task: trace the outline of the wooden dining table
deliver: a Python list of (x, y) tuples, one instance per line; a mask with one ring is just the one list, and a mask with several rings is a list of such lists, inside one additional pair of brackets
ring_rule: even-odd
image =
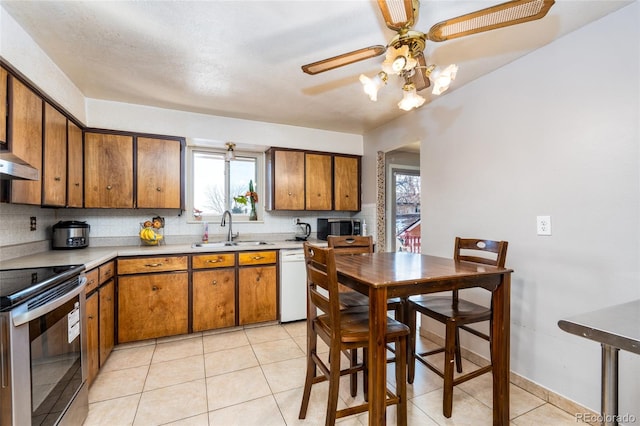
[(368, 359), (369, 371), (369, 425), (386, 425), (386, 357), (385, 333), (387, 321), (387, 299), (468, 288), (483, 288), (492, 292), (493, 321), (491, 330), (493, 389), (493, 425), (505, 425), (509, 424), (510, 286), (511, 269), (491, 266), (408, 252), (388, 252), (345, 256), (335, 256), (339, 282), (369, 297), (370, 326)]

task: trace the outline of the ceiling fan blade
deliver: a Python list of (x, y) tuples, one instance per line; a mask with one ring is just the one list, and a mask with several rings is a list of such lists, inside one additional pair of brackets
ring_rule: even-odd
[(326, 59), (302, 66), (302, 69), (305, 73), (313, 75), (333, 69), (356, 62), (378, 56), (384, 54), (386, 50), (386, 47), (381, 45), (372, 46), (354, 51)]
[(428, 40), (439, 42), (465, 36), (479, 33), (526, 22), (539, 19), (545, 16), (551, 7), (555, 2), (555, 0), (514, 0), (494, 6), (480, 10), (454, 18), (443, 21), (434, 25), (429, 31), (427, 35)]
[(430, 80), (425, 74), (426, 67), (427, 67), (425, 58), (423, 52), (418, 53), (413, 55), (414, 59), (416, 59), (418, 63), (416, 68), (414, 74), (406, 79), (408, 83), (412, 83), (416, 86), (416, 91), (420, 91), (430, 86)]
[(404, 28), (410, 28), (414, 25), (416, 16), (418, 16), (418, 12), (419, 4), (418, 0), (378, 0), (378, 4), (386, 24), (391, 29), (397, 31)]

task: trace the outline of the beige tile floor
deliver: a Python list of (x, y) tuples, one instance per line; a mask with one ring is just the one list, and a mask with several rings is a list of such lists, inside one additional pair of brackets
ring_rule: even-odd
[[(299, 420), (298, 416), (305, 373), (306, 327), (304, 322), (275, 325), (213, 333), (201, 333), (122, 345), (115, 348), (89, 391), (90, 409), (84, 425), (216, 425), (231, 426), (324, 425), (327, 389), (327, 383), (314, 385), (306, 420)], [(455, 387), (453, 415), (449, 420), (442, 416), (442, 379), (419, 364), (414, 384), (408, 386), (408, 425), (492, 425), (492, 407), (491, 375), (485, 375)], [(510, 413), (512, 425), (576, 425), (576, 418), (512, 384)], [(357, 397), (350, 397), (347, 377), (341, 385), (339, 407), (362, 403), (361, 380)], [(338, 420), (339, 424), (346, 426), (367, 425), (367, 413)], [(395, 407), (388, 409), (388, 424), (395, 424)], [(421, 340), (422, 346), (430, 346), (430, 342)], [(393, 374), (391, 369), (388, 376), (393, 382)], [(466, 371), (474, 366), (467, 362)]]

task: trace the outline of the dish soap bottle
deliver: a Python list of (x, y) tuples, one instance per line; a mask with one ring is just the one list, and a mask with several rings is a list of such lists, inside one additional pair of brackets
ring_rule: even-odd
[(208, 222), (204, 222), (203, 225), (204, 230), (203, 232), (202, 241), (205, 243), (209, 242), (208, 241)]
[(367, 236), (367, 227), (365, 219), (363, 219), (362, 222), (362, 227), (361, 232), (362, 236)]

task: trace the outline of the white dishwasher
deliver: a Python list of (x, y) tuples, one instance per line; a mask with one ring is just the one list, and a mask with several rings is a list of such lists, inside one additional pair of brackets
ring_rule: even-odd
[(288, 322), (306, 319), (307, 299), (306, 290), (306, 271), (304, 257), (304, 252), (302, 248), (297, 249), (280, 249), (280, 322)]

